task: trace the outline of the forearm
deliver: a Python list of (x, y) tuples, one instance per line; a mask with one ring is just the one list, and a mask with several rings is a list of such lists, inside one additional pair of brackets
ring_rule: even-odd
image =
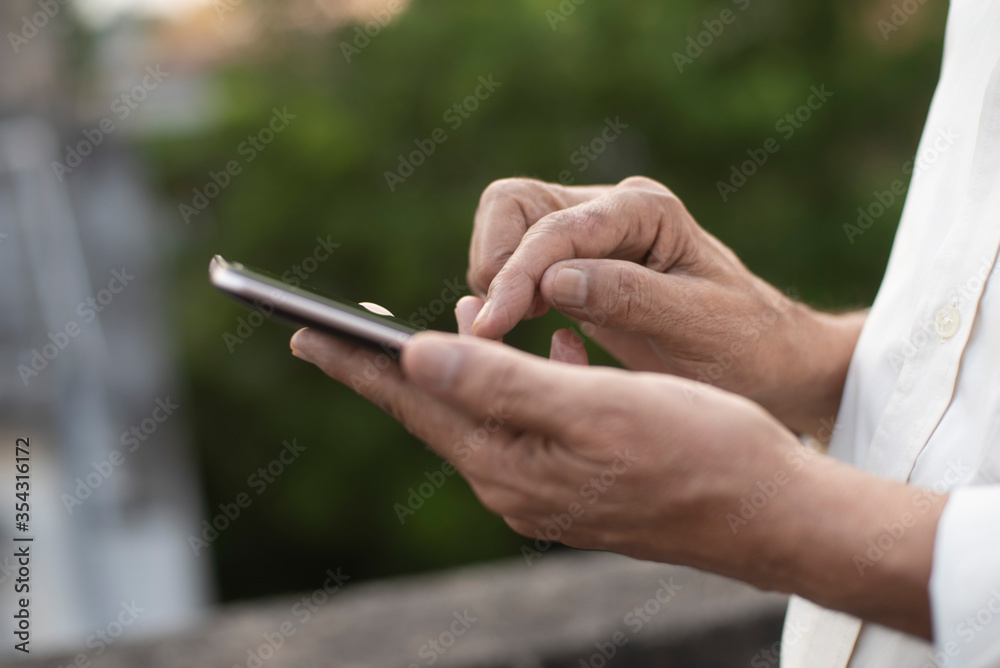
[(818, 454), (805, 459), (800, 470), (789, 473), (789, 482), (741, 537), (754, 556), (747, 579), (760, 587), (795, 593), (824, 606), (928, 639), (932, 636), (928, 589), (936, 531), (947, 497), (904, 484), (883, 479)]

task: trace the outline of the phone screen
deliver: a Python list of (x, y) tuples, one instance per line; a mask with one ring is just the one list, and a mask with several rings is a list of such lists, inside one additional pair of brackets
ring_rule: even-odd
[[(359, 303), (337, 297), (317, 288), (303, 284), (296, 286), (285, 282), (281, 277), (260, 268), (236, 264), (235, 267), (242, 267), (248, 275), (256, 274), (256, 278), (273, 286), (305, 297), (330, 302), (343, 310), (370, 321), (382, 323), (406, 333), (413, 334), (423, 329), (402, 318), (391, 315), (377, 313), (363, 306)], [(280, 301), (280, 292), (276, 296)]]
[(318, 289), (303, 285), (298, 286), (287, 283), (282, 278), (264, 270), (249, 267), (215, 256), (210, 271), (214, 283), (227, 294), (249, 307), (295, 324), (318, 328), (359, 343), (384, 349), (398, 350), (398, 346), (411, 335), (423, 329), (401, 318), (374, 312), (359, 303), (330, 295)]

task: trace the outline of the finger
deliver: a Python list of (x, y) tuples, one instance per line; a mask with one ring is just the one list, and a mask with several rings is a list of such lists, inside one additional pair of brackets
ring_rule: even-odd
[(401, 366), (406, 377), (462, 412), (483, 417), (496, 416), (509, 422), (512, 426), (560, 437), (576, 432), (573, 425), (578, 421), (580, 408), (594, 399), (587, 391), (595, 379), (592, 371), (584, 372), (571, 365), (557, 364), (513, 349), (495, 342), (434, 332), (424, 332), (414, 335), (404, 346)]
[(398, 408), (404, 395), (406, 382), (392, 354), (369, 349), (341, 339), (307, 328), (296, 331), (290, 342), (292, 354), (318, 367), (329, 376), (347, 386), (398, 419)]
[(554, 361), (585, 366), (590, 365), (584, 342), (576, 333), (568, 329), (560, 329), (553, 334), (551, 343), (550, 358)]
[(558, 262), (547, 269), (541, 280), (540, 291), (546, 301), (561, 312), (576, 320), (590, 323), (599, 327), (649, 335), (661, 334), (674, 317), (676, 305), (690, 299), (690, 286), (683, 277), (658, 272), (631, 261), (582, 259)]
[[(498, 499), (530, 498), (532, 493), (551, 485), (559, 485), (571, 467), (567, 465), (565, 454), (561, 458), (549, 456), (548, 451), (531, 446), (531, 439), (514, 436), (502, 412), (480, 417), (471, 415), (426, 392), (404, 378), (398, 365), (388, 363), (383, 354), (304, 328), (293, 336), (291, 344), (293, 354), (317, 366), (329, 376), (344, 383), (400, 421), (410, 432), (451, 463), (477, 489), (481, 499), (495, 505)], [(483, 490), (488, 490), (490, 499), (485, 498)]]
[(537, 318), (543, 316), (548, 312), (550, 307), (542, 298), (540, 294), (536, 294), (526, 316), (527, 319)]
[(484, 191), (475, 215), (474, 229), (470, 246), (468, 282), (474, 293), (484, 298), (492, 281), (518, 246), (526, 230), (543, 217), (554, 211), (579, 204), (599, 196), (608, 190), (609, 186), (582, 186), (570, 187), (524, 178), (510, 178), (493, 182)]
[(678, 231), (683, 229), (684, 209), (667, 189), (653, 190), (642, 187), (623, 186), (615, 189), (598, 198), (544, 217), (526, 231), (517, 247), (490, 284), (486, 303), (472, 327), (476, 335), (493, 339), (507, 332), (528, 313), (543, 274), (553, 263), (576, 258), (611, 258), (652, 262), (660, 271), (671, 268), (683, 254), (684, 243)]
[(481, 298), (472, 296), (464, 296), (456, 303), (455, 313), (458, 329), (458, 333), (462, 335), (471, 335), (471, 325), (481, 309), (484, 303)]
[[(398, 364), (394, 363), (387, 354), (367, 349), (309, 329), (301, 329), (292, 337), (291, 346), (294, 355), (319, 367), (326, 374), (351, 388), (401, 422), (408, 430), (462, 470), (467, 467), (461, 443), (482, 426), (480, 422), (419, 389), (403, 377)], [(488, 458), (490, 449), (483, 446), (476, 451), (476, 458), (481, 459)], [(498, 429), (493, 432), (501, 436)]]

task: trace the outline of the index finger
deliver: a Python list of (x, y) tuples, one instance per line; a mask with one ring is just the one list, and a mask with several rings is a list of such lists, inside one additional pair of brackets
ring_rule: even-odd
[(525, 232), (538, 221), (553, 212), (585, 202), (600, 196), (608, 190), (609, 186), (583, 186), (571, 187), (523, 178), (510, 178), (493, 182), (483, 192), (475, 216), (469, 256), (468, 284), (476, 296), (485, 297), (491, 283), (518, 246)]
[(683, 241), (678, 232), (683, 207), (674, 195), (665, 188), (634, 187), (623, 181), (623, 185), (595, 199), (552, 213), (538, 221), (525, 232), (515, 250), (491, 282), (485, 304), (473, 326), (475, 335), (486, 338), (499, 338), (511, 330), (530, 310), (542, 276), (550, 266), (560, 261), (585, 258), (605, 258), (641, 261), (655, 253), (658, 270), (666, 271), (681, 253)]

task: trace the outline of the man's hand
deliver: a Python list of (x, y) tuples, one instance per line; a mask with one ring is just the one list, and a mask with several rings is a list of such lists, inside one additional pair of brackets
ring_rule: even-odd
[[(639, 557), (677, 563), (719, 565), (748, 531), (734, 534), (725, 514), (739, 511), (739, 496), (753, 494), (755, 481), (770, 479), (776, 469), (807, 453), (790, 432), (759, 406), (740, 396), (673, 376), (585, 366), (582, 356), (570, 364), (535, 357), (493, 341), (429, 332), (416, 335), (404, 348), (401, 364), (386, 366), (374, 381), (358, 384), (361, 393), (386, 410), (463, 474), (481, 501), (521, 534), (533, 536), (564, 514), (572, 518), (558, 540), (574, 547), (611, 550)], [(374, 361), (376, 354), (305, 329), (292, 338), (293, 353), (318, 365), (326, 373), (348, 385), (363, 377), (364, 360)], [(575, 343), (569, 342), (562, 356), (584, 355)]]
[(794, 301), (751, 273), (729, 249), (699, 226), (671, 190), (651, 180), (635, 176), (617, 185), (575, 188), (524, 179), (497, 181), (484, 192), (477, 212), (470, 252), (469, 286), (487, 302), (473, 326), (475, 335), (498, 339), (525, 317), (538, 316), (552, 307), (585, 324), (584, 331), (630, 369), (670, 373), (707, 382), (754, 399), (796, 431), (817, 434), (824, 419), (827, 431), (837, 411), (847, 369), (864, 317), (857, 314), (840, 317), (820, 314)]
[[(502, 516), (514, 530), (533, 538), (556, 531), (558, 541), (580, 548), (610, 550), (640, 558), (689, 565), (742, 579), (760, 587), (800, 593), (821, 604), (925, 636), (930, 632), (927, 590), (934, 531), (943, 500), (933, 496), (918, 524), (910, 525), (884, 558), (860, 574), (853, 559), (905, 512), (912, 512), (912, 487), (884, 481), (802, 448), (793, 435), (761, 407), (738, 395), (673, 376), (588, 367), (579, 341), (564, 329), (553, 338), (554, 361), (534, 357), (495, 342), (438, 333), (418, 333), (404, 347), (401, 365), (379, 363), (377, 354), (304, 329), (292, 339), (293, 353), (364, 394), (457, 467), (485, 506)], [(470, 297), (459, 305), (459, 320), (471, 318), (482, 304)]]

